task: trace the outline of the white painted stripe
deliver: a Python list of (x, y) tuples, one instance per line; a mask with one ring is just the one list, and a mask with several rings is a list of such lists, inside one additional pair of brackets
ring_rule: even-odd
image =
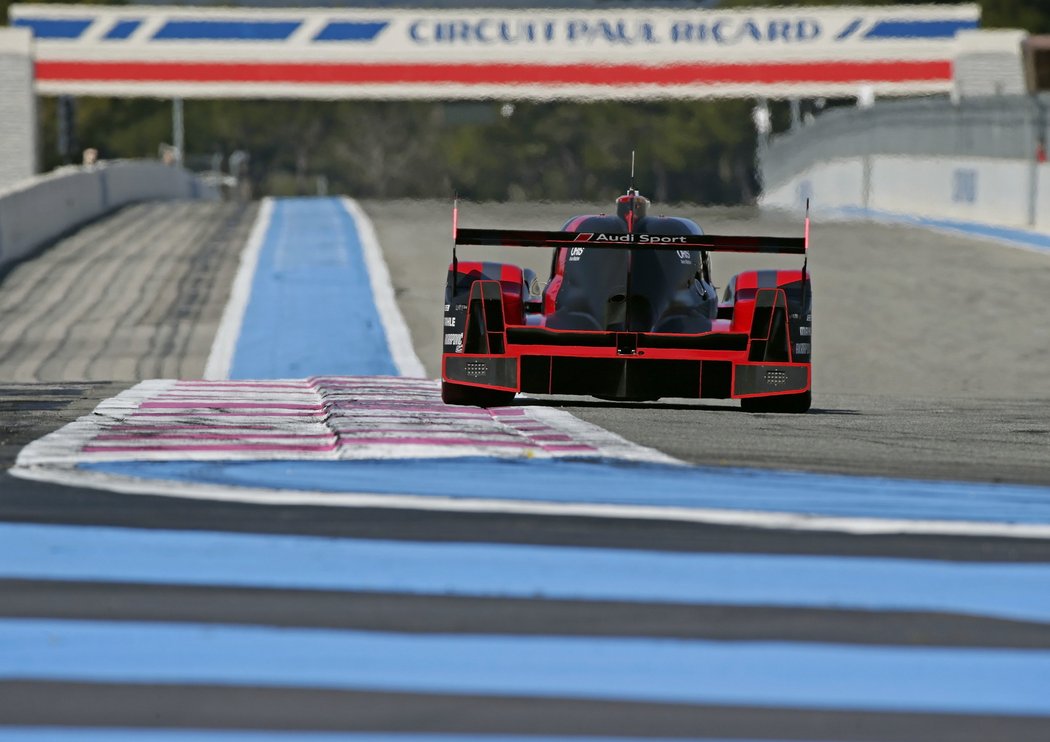
[(376, 493), (332, 493), (223, 486), (210, 484), (138, 479), (70, 467), (16, 466), (9, 473), (20, 478), (72, 486), (93, 488), (133, 495), (160, 495), (186, 499), (279, 506), (323, 506), (349, 508), (378, 508), (444, 512), (528, 515), (663, 521), (811, 532), (835, 532), (862, 535), (908, 534), (913, 535), (1023, 538), (1050, 539), (1050, 525), (826, 516), (777, 512), (629, 505), (541, 502), (492, 499), (462, 499), (432, 496), (396, 495)]
[(204, 370), (204, 378), (217, 380), (228, 379), (247, 306), (249, 301), (260, 252), (272, 220), (274, 204), (272, 198), (265, 198), (262, 202), (248, 240), (241, 254), (239, 267), (233, 283), (231, 291)]
[(368, 273), (374, 301), (386, 335), (391, 355), (402, 376), (415, 377), (426, 377), (425, 368), (416, 354), (406, 322), (397, 304), (389, 272), (372, 222), (357, 202), (349, 198), (342, 198), (342, 204), (355, 222), (364, 260)]

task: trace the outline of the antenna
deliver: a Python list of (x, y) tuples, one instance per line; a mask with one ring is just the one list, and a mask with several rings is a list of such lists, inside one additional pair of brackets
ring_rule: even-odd
[(801, 292), (801, 304), (800, 311), (805, 310), (808, 261), (808, 257), (810, 234), (810, 199), (806, 198), (804, 232), (804, 259), (801, 278), (802, 283)]
[(452, 259), (453, 283), (454, 289), (457, 288), (456, 284), (458, 281), (458, 261), (456, 247), (458, 232), (458, 193), (456, 193), (453, 200), (452, 221), (452, 234), (453, 238), (452, 253)]
[(632, 149), (631, 153), (630, 182), (628, 192), (630, 194), (635, 194), (636, 192), (634, 187), (635, 173), (635, 150)]

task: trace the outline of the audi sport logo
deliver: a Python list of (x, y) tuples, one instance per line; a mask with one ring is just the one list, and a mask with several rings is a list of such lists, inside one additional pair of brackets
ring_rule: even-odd
[(667, 235), (633, 234), (580, 233), (579, 233), (574, 238), (573, 242), (607, 242), (649, 244), (684, 244), (688, 243), (688, 237), (684, 235), (671, 236)]

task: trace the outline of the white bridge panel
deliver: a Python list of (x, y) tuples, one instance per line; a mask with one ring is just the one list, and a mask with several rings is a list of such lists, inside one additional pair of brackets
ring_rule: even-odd
[(950, 91), (956, 33), (979, 26), (979, 6), (963, 5), (715, 10), (661, 9), (558, 10), (224, 9), (111, 6), (12, 5), (12, 24), (32, 29), (37, 39), (37, 90), (47, 94), (142, 95), (198, 97), (459, 98), (634, 98), (731, 96), (852, 95), (864, 84), (884, 95)]

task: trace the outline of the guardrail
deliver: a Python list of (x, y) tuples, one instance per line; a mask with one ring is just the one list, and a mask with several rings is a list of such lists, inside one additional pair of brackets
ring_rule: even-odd
[(0, 191), (0, 270), (24, 258), (36, 250), (76, 228), (128, 204), (141, 201), (189, 198), (218, 199), (217, 189), (203, 183), (193, 173), (152, 161), (112, 161), (88, 167), (66, 167), (30, 179)]

